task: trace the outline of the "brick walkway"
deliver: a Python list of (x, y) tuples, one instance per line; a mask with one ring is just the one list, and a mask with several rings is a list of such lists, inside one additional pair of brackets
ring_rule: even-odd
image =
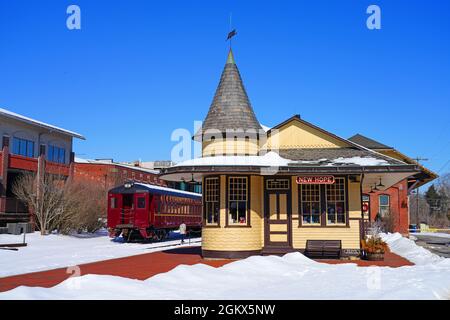
[(332, 264), (355, 263), (359, 266), (365, 267), (370, 266), (382, 266), (395, 267), (410, 266), (415, 265), (406, 259), (393, 253), (388, 249), (384, 256), (384, 261), (378, 261), (356, 260), (339, 260), (325, 259), (315, 260), (317, 261)]
[[(102, 261), (80, 265), (81, 275), (92, 274), (111, 275), (143, 280), (160, 273), (167, 272), (181, 264), (190, 265), (201, 263), (216, 267), (222, 266), (234, 260), (205, 260), (201, 258), (201, 252), (200, 247), (188, 247), (127, 257)], [(22, 285), (27, 286), (52, 287), (67, 279), (71, 274), (66, 273), (66, 268), (51, 270), (0, 278), (0, 292), (7, 291)], [(368, 266), (372, 265), (396, 267), (413, 265), (411, 262), (390, 252), (386, 252), (384, 261), (378, 261), (374, 262), (358, 260), (354, 261), (336, 260), (316, 260), (321, 262), (334, 264), (339, 263), (356, 263), (360, 266)]]

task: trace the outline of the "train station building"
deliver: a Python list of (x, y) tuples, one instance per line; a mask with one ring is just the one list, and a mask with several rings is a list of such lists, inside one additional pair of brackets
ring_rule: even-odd
[(160, 178), (170, 181), (185, 181), (194, 180), (202, 183), (203, 205), (202, 255), (207, 258), (243, 258), (251, 255), (270, 254), (282, 254), (294, 251), (304, 251), (308, 240), (334, 240), (340, 244), (340, 256), (354, 256), (360, 253), (361, 240), (365, 231), (364, 224), (370, 218), (363, 215), (363, 196), (374, 190), (382, 191), (412, 176), (420, 177), (422, 170), (416, 163), (407, 163), (399, 158), (379, 152), (325, 130), (305, 120), (299, 115), (295, 115), (271, 128), (263, 128), (257, 119), (245, 89), (231, 49), (230, 51), (217, 90), (201, 129), (193, 138), (202, 143), (202, 156), (164, 169)]

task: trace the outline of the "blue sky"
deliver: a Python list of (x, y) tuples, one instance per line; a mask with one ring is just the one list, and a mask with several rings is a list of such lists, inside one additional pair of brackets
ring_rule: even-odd
[[(175, 143), (170, 140), (171, 132), (178, 127), (193, 130), (193, 121), (204, 119), (214, 94), (227, 54), (226, 34), (229, 30), (229, 15), (231, 11), (238, 34), (233, 43), (233, 51), (254, 109), (260, 122), (266, 125), (275, 125), (295, 114), (325, 129), (344, 137), (360, 133), (396, 148), (410, 156), (428, 157), (426, 166), (441, 173), (450, 171), (450, 1), (353, 0), (343, 1), (142, 1), (133, 0), (103, 1), (0, 0), (0, 107), (82, 133), (87, 137), (87, 141), (75, 141), (74, 147), (79, 156), (87, 158), (113, 158), (117, 160), (145, 160), (168, 159)], [(372, 3), (381, 7), (382, 30), (369, 30), (366, 26), (366, 9)], [(81, 30), (68, 30), (66, 26), (66, 7), (75, 3), (81, 7)]]

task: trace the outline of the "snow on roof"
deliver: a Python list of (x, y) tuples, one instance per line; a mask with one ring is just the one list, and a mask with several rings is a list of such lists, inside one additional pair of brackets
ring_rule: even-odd
[(283, 158), (274, 152), (269, 152), (262, 156), (225, 156), (203, 157), (193, 159), (182, 162), (175, 165), (175, 167), (180, 166), (247, 166), (286, 166), (290, 163), (296, 162), (291, 160)]
[(143, 186), (143, 187), (155, 190), (160, 190), (160, 191), (177, 193), (184, 194), (192, 196), (200, 197), (202, 196), (201, 194), (187, 191), (165, 187), (150, 184), (140, 183), (134, 183), (134, 185), (136, 185)]
[(331, 161), (331, 163), (327, 166), (332, 166), (338, 164), (338, 165), (353, 164), (361, 166), (374, 166), (385, 165), (389, 165), (389, 164), (386, 160), (374, 158), (375, 157), (363, 157), (355, 156), (357, 157), (346, 158), (340, 157)]
[(173, 167), (186, 166), (261, 166), (259, 167), (298, 165), (308, 165), (331, 166), (351, 165), (364, 166), (370, 166), (389, 165), (389, 163), (385, 160), (372, 157), (361, 157), (357, 156), (349, 158), (340, 157), (333, 160), (325, 159), (326, 158), (311, 161), (303, 160), (296, 161), (281, 157), (275, 152), (272, 151), (262, 156), (225, 156), (203, 157), (188, 160), (177, 164)]
[(0, 115), (1, 115), (23, 122), (41, 127), (67, 135), (84, 140), (85, 140), (85, 137), (78, 133), (71, 131), (55, 126), (24, 116), (10, 111), (2, 108), (0, 108)]
[(263, 125), (264, 124), (260, 124), (264, 131), (266, 132), (270, 130), (271, 128), (271, 127)]
[(159, 170), (155, 170), (146, 168), (129, 165), (121, 163), (117, 163), (110, 159), (100, 159), (96, 160), (79, 158), (80, 157), (75, 157), (75, 161), (76, 163), (85, 164), (104, 164), (102, 165), (109, 164), (135, 170), (146, 172), (146, 173), (159, 174), (160, 172)]

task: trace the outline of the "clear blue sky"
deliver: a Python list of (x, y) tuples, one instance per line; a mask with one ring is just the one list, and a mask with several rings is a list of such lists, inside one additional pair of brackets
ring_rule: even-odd
[[(83, 158), (113, 158), (117, 160), (145, 160), (168, 159), (174, 143), (170, 141), (171, 132), (177, 128), (192, 129), (193, 120), (203, 120), (209, 107), (226, 59), (227, 49), (225, 38), (229, 28), (229, 13), (233, 12), (233, 26), (239, 31), (233, 45), (236, 60), (258, 119), (265, 125), (274, 125), (295, 114), (321, 127), (344, 137), (360, 133), (392, 146), (412, 157), (419, 156), (431, 158), (425, 165), (441, 174), (450, 170), (450, 1), (345, 0), (331, 1), (158, 1), (14, 0), (0, 0), (0, 107), (85, 134), (87, 141), (75, 141), (75, 151)], [(382, 12), (382, 29), (373, 31), (366, 29), (366, 8), (371, 4), (380, 5)], [(75, 3), (81, 7), (81, 30), (71, 31), (66, 28), (66, 7)]]

